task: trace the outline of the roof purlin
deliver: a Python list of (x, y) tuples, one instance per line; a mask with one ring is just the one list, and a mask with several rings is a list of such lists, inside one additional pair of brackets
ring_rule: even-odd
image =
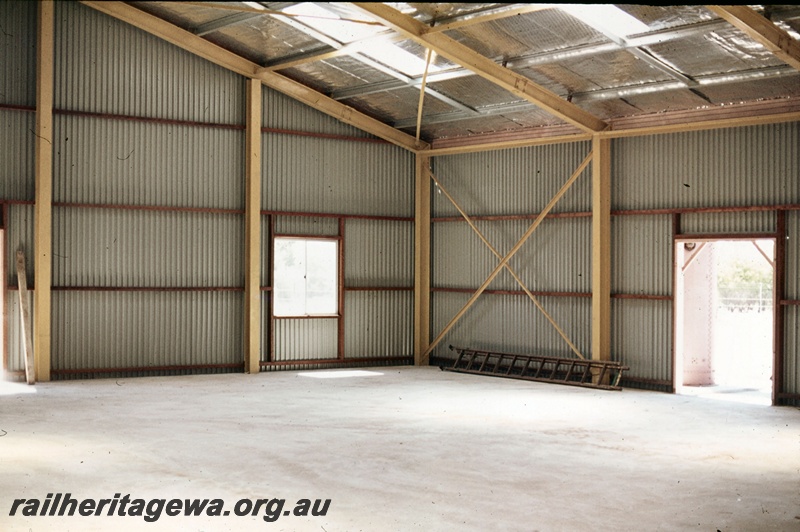
[(587, 132), (596, 133), (608, 129), (607, 123), (535, 83), (531, 80), (512, 71), (477, 53), (446, 35), (434, 32), (428, 33), (428, 26), (386, 5), (377, 3), (352, 3), (354, 7), (418, 43), (434, 50), (438, 54), (472, 71), (495, 84), (535, 104), (546, 111)]

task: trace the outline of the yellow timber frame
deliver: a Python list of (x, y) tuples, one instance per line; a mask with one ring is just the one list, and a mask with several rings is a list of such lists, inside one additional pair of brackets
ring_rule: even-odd
[[(550, 144), (592, 141), (592, 153), (565, 185), (567, 189), (590, 161), (592, 170), (592, 360), (610, 360), (610, 172), (611, 140), (616, 138), (800, 121), (800, 112), (693, 122), (685, 124), (612, 130), (608, 124), (514, 72), (478, 54), (443, 34), (440, 28), (433, 29), (379, 2), (352, 4), (386, 26), (533, 103), (579, 129), (581, 133), (539, 139), (492, 142), (468, 146), (434, 149), (431, 145), (372, 118), (273, 71), (215, 45), (198, 36), (122, 2), (81, 1), (85, 5), (116, 18), (247, 78), (247, 131), (245, 235), (245, 314), (244, 365), (246, 373), (258, 373), (260, 354), (260, 296), (258, 292), (260, 265), (260, 229), (261, 85), (265, 85), (307, 105), (416, 154), (414, 351), (416, 364), (423, 364), (446, 330), (430, 341), (430, 267), (431, 179), (430, 165), (431, 157)], [(54, 1), (39, 1), (36, 102), (34, 267), (35, 277), (33, 329), (36, 376), (39, 381), (50, 381), (52, 252), (52, 131), (54, 40)], [(775, 26), (767, 23), (747, 6), (709, 6), (714, 12), (748, 34), (787, 63), (800, 69), (800, 46)], [(508, 261), (543, 218), (541, 214), (509, 255), (502, 257), (493, 275), (508, 267)], [(480, 296), (480, 288), (470, 301)]]

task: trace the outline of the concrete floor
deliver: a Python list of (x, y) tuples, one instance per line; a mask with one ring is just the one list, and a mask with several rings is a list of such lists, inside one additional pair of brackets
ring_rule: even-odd
[[(27, 385), (0, 384), (0, 530), (228, 530), (347, 531), (687, 531), (800, 531), (800, 409), (722, 402), (705, 398), (628, 390), (613, 392), (449, 373), (433, 368), (379, 368), (355, 372), (288, 372), (236, 375), (93, 380)], [(161, 517), (151, 524), (136, 516), (38, 517), (8, 516), (14, 498), (44, 498), (54, 492), (70, 492), (75, 500), (130, 495), (130, 499), (221, 498), (229, 516)], [(236, 517), (232, 509), (242, 498), (285, 498), (288, 510), (300, 499), (331, 499), (326, 516), (281, 516), (270, 524), (259, 516)]]

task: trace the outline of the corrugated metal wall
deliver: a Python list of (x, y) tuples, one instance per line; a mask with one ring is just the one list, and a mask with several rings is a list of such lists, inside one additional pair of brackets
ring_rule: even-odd
[[(589, 153), (588, 143), (577, 143), (435, 158), (434, 172), (443, 187), (470, 216), (529, 215), (540, 212)], [(572, 351), (526, 295), (484, 294), (432, 352), (434, 358), (454, 358), (447, 345), (495, 349), (507, 352), (570, 355)], [(531, 291), (584, 293), (591, 289), (591, 222), (589, 217), (546, 219), (509, 264)], [(436, 336), (469, 299), (470, 294), (439, 291), (435, 289), (477, 289), (497, 265), (498, 259), (465, 222), (434, 221), (432, 229), (432, 334)], [(590, 299), (576, 295), (572, 297), (541, 297), (539, 301), (581, 351), (589, 351)], [(532, 223), (532, 218), (498, 221), (479, 220), (474, 224), (502, 257), (509, 251)], [(591, 177), (589, 171), (584, 173), (551, 212), (585, 212), (591, 210)], [(432, 190), (433, 218), (458, 216), (458, 211), (435, 185)], [(507, 271), (502, 271), (489, 286), (488, 290), (518, 291), (522, 290)]]
[[(72, 2), (56, 4), (54, 127), (53, 318), (53, 377), (62, 378), (118, 374), (109, 370), (127, 367), (126, 375), (148, 374), (147, 367), (168, 373), (238, 369), (242, 361), (244, 158), (244, 79), (90, 8)], [(312, 214), (356, 215), (346, 221), (344, 284), (370, 291), (345, 292), (345, 320), (275, 320), (264, 319), (264, 358), (274, 348), (274, 361), (337, 358), (340, 332), (346, 330), (346, 358), (411, 357), (413, 277), (413, 155), (273, 91), (264, 90), (263, 208), (278, 215), (262, 217), (262, 287), (269, 287), (270, 219), (276, 234), (337, 236), (340, 219)], [(0, 5), (0, 22), (19, 31), (1, 42), (6, 59), (1, 66), (0, 105), (35, 106), (36, 3), (11, 3)], [(0, 127), (6, 140), (0, 148), (0, 200), (31, 202), (34, 198), (32, 130), (35, 116), (30, 110), (0, 109)], [(7, 283), (15, 283), (14, 254), (17, 248), (32, 250), (33, 205), (7, 204)], [(18, 320), (13, 301), (9, 306), (10, 368), (20, 370)], [(32, 259), (28, 265), (30, 283), (34, 283)], [(392, 325), (376, 327), (382, 316)]]
[(54, 159), (52, 366), (55, 378), (92, 375), (79, 370), (133, 369), (130, 374), (140, 374), (149, 368), (182, 368), (186, 372), (241, 368), (243, 259), (243, 127), (244, 84), (242, 78), (134, 28), (75, 2), (56, 4)]
[(172, 366), (214, 366), (224, 364), (238, 364), (241, 360), (242, 295), (235, 292), (137, 291), (55, 291), (53, 299), (53, 354), (53, 371), (64, 370), (123, 368), (160, 368)]
[[(344, 335), (342, 359), (413, 357), (413, 244), (414, 156), (399, 147), (383, 142), (271, 90), (265, 90), (263, 103), (265, 131), (262, 138), (262, 210), (279, 213), (274, 217), (274, 232), (278, 235), (339, 236), (339, 221), (345, 220), (341, 243), (344, 255), (344, 323), (336, 319), (269, 319), (266, 294), (262, 306), (262, 362), (281, 362), (335, 359), (339, 356), (340, 333)], [(263, 232), (269, 230), (265, 222), (262, 226), (262, 245), (272, 248)], [(262, 271), (262, 284), (269, 285), (269, 272), (265, 267)], [(280, 215), (280, 212), (305, 214), (301, 216)], [(312, 214), (344, 215), (323, 218)], [(270, 360), (270, 349), (274, 350), (274, 358)], [(287, 129), (305, 134), (292, 134)], [(348, 288), (368, 289), (354, 291)], [(266, 257), (270, 249), (261, 254)]]
[(413, 222), (384, 220), (349, 219), (345, 222), (344, 241), (345, 286), (350, 288), (367, 287), (373, 289), (368, 291), (345, 291), (344, 351), (348, 357), (361, 358), (413, 356), (413, 276), (414, 232)]
[(293, 212), (352, 214), (380, 216), (413, 216), (413, 158), (400, 148), (388, 144), (280, 134), (264, 134), (263, 149), (269, 156), (263, 158), (263, 209)]
[[(431, 355), (437, 359), (451, 359), (455, 356), (448, 346), (480, 348), (508, 353), (521, 353), (567, 357), (574, 356), (568, 345), (526, 295), (506, 295), (484, 294), (442, 340)], [(589, 354), (591, 345), (591, 299), (582, 297), (538, 297), (540, 304), (559, 325), (570, 340), (583, 354)], [(432, 298), (432, 330), (435, 335), (444, 328), (467, 301), (471, 294), (459, 293), (435, 292)]]
[[(612, 300), (612, 356), (630, 366), (630, 379), (664, 389), (672, 379), (673, 211), (684, 209), (680, 219), (682, 234), (712, 234), (775, 233), (777, 211), (729, 212), (690, 212), (694, 209), (787, 205), (800, 203), (800, 127), (796, 122), (764, 126), (623, 139), (613, 141), (612, 186), (612, 293), (618, 296)], [(436, 158), (435, 175), (470, 215), (502, 215), (536, 213), (557, 188), (557, 182), (541, 180), (543, 175), (557, 176), (562, 183), (588, 151), (588, 146), (575, 144)], [(511, 263), (532, 291), (591, 292), (591, 217), (548, 219)], [(536, 312), (525, 296), (486, 294), (461, 320), (434, 351), (433, 356), (451, 358), (447, 344), (496, 349), (511, 352), (530, 351), (569, 355), (569, 348), (557, 336), (545, 341), (550, 324), (536, 325)], [(434, 222), (432, 232), (433, 289), (477, 289), (498, 261), (464, 222)], [(574, 296), (553, 298), (554, 316), (561, 311), (562, 321), (556, 320), (587, 355), (590, 348), (590, 299)], [(797, 306), (786, 305), (786, 393), (798, 393)], [(478, 221), (476, 225), (503, 255), (527, 226), (528, 221)], [(433, 296), (432, 337), (436, 335), (464, 305), (470, 294), (438, 291)], [(583, 176), (553, 212), (585, 213), (591, 209), (591, 179)], [(796, 298), (797, 249), (787, 257), (787, 299)], [(432, 188), (434, 217), (458, 216), (443, 194)], [(489, 290), (517, 290), (514, 281), (504, 272), (489, 286)], [(790, 235), (798, 230), (796, 211), (788, 215)], [(572, 314), (562, 312), (558, 306), (574, 309)], [(668, 210), (660, 215), (652, 210)]]
[[(35, 106), (36, 30), (37, 3), (24, 1), (0, 2), (0, 100), (0, 119), (0, 201), (13, 201), (32, 202), (34, 198), (34, 154), (32, 138), (36, 116), (30, 111)], [(2, 338), (7, 350), (8, 370), (14, 372), (24, 372), (24, 362), (22, 354), (23, 338), (20, 332), (20, 313), (17, 290), (7, 290), (6, 286), (16, 286), (16, 249), (23, 249), (29, 257), (27, 266), (28, 284), (34, 283), (32, 258), (33, 242), (33, 205), (6, 204), (5, 251), (5, 274), (4, 285), (7, 322), (7, 338)], [(33, 297), (29, 292), (29, 303), (33, 309)]]
[(771, 233), (775, 231), (776, 217), (774, 210), (763, 212), (741, 212), (727, 213), (723, 212), (709, 213), (687, 213), (681, 215), (681, 229), (684, 234), (712, 234), (735, 233)]
[(113, 120), (101, 117), (69, 116), (57, 115), (54, 120), (54, 202), (126, 205), (134, 205), (229, 209), (241, 209), (244, 202), (243, 179), (243, 133), (239, 130), (144, 122)]
[(244, 124), (244, 85), (241, 77), (140, 30), (75, 2), (58, 3), (56, 14), (56, 41), (54, 106), (59, 109), (219, 124)]
[(348, 124), (341, 122), (330, 116), (321, 113), (312, 108), (305, 105), (290, 97), (276, 91), (269, 91), (265, 96), (263, 103), (263, 127), (273, 130), (300, 131), (308, 133), (332, 136), (340, 136), (369, 139), (375, 139), (372, 135)]
[(0, 104), (33, 107), (35, 103), (36, 35), (37, 7), (36, 2), (8, 0), (0, 3), (0, 24), (3, 28), (0, 32), (0, 55), (3, 59), (0, 63)]
[(612, 216), (612, 247), (611, 251), (612, 263), (612, 293), (625, 294), (672, 296), (673, 279), (672, 246), (672, 220), (670, 216)]
[(224, 288), (241, 287), (243, 277), (242, 254), (243, 229), (240, 215), (199, 212), (156, 212), (132, 210), (55, 207), (53, 213), (53, 285), (59, 287), (143, 287)]
[[(800, 394), (800, 305), (784, 305), (784, 390), (789, 393)], [(786, 270), (785, 299), (795, 301), (800, 301), (800, 211), (791, 211), (786, 214)], [(799, 181), (795, 181), (796, 186), (800, 187)], [(795, 404), (800, 404), (797, 400)]]
[(402, 287), (411, 288), (414, 283), (412, 262), (414, 250), (413, 222), (363, 219), (347, 219), (345, 225), (345, 272), (345, 283), (347, 287)]
[[(787, 205), (800, 203), (800, 123), (785, 123), (764, 126), (618, 139), (613, 144), (612, 210), (687, 209), (680, 216), (681, 234), (727, 234), (762, 233), (772, 235), (776, 230), (776, 211), (750, 212), (690, 212), (694, 209)], [(613, 217), (612, 270), (614, 292), (648, 295), (672, 295), (672, 216), (645, 214)], [(631, 367), (630, 377), (662, 381), (671, 379), (673, 339), (672, 301), (619, 299), (612, 304), (613, 320), (612, 353)], [(800, 392), (800, 379), (798, 375), (797, 306), (785, 306), (785, 393)], [(790, 236), (786, 264), (787, 290), (791, 293), (798, 274), (796, 253), (792, 259), (792, 241)], [(796, 228), (797, 212), (787, 214), (790, 235)]]
[[(33, 257), (34, 227), (34, 205), (7, 205), (8, 212), (7, 217), (8, 226), (5, 231), (6, 235), (6, 286), (17, 286), (16, 261), (16, 252), (21, 249), (26, 254), (26, 274), (28, 285), (31, 286), (35, 284)], [(18, 314), (9, 313), (9, 318), (17, 318)]]
[[(209, 372), (241, 364), (244, 178), (244, 79), (76, 2), (56, 4), (54, 171), (53, 367), (66, 378), (91, 368), (207, 366)], [(412, 356), (413, 279), (414, 156), (273, 91), (264, 90), (264, 111), (262, 208), (273, 213), (344, 214), (344, 320), (264, 320), (262, 361), (273, 347), (276, 362), (335, 357), (341, 329), (347, 359)], [(800, 203), (800, 124), (787, 124), (620, 139), (613, 141), (613, 210), (677, 209)], [(0, 2), (0, 52), (0, 105), (0, 199), (6, 202), (6, 284), (15, 285), (15, 249), (32, 250), (33, 212), (33, 187), (33, 113), (23, 109), (35, 106), (35, 2)], [(540, 211), (590, 150), (587, 142), (435, 158), (435, 174), (470, 215), (525, 215)], [(591, 219), (577, 217), (547, 219), (511, 264), (531, 290), (573, 292), (570, 297), (540, 297), (544, 306), (585, 354), (590, 345), (590, 281)], [(567, 346), (524, 295), (485, 294), (433, 353), (449, 357), (448, 344), (570, 355)], [(672, 295), (671, 216), (640, 214), (612, 218), (612, 291), (642, 297)], [(612, 301), (613, 356), (631, 366), (631, 377), (657, 381), (670, 379), (672, 362), (672, 303), (665, 299), (624, 299)], [(498, 261), (463, 222), (437, 222), (432, 225), (434, 289), (476, 289)], [(776, 215), (769, 212), (681, 214), (681, 226), (686, 234), (774, 232)], [(800, 393), (800, 313), (796, 305), (785, 305), (785, 392)], [(787, 212), (786, 299), (800, 300), (800, 214)], [(275, 215), (274, 228), (278, 234), (337, 235), (339, 218)], [(481, 231), (504, 255), (532, 220), (478, 221)], [(436, 334), (463, 305), (469, 293), (433, 292), (432, 333)], [(591, 209), (591, 181), (587, 171), (552, 211), (585, 213)], [(10, 370), (22, 369), (16, 291), (7, 291)], [(456, 209), (433, 186), (433, 217), (458, 216)], [(269, 216), (262, 223), (263, 265), (270, 264)], [(519, 289), (505, 271), (492, 283), (491, 290)], [(269, 285), (269, 271), (262, 269), (262, 284)], [(27, 278), (34, 284), (32, 255)]]
[(689, 208), (730, 206), (773, 205), (799, 200), (800, 188), (791, 178), (800, 174), (800, 161), (797, 156), (800, 135), (797, 122), (764, 126), (692, 132), (670, 135), (656, 135), (619, 139), (613, 143), (614, 172), (613, 187), (613, 209)]
[[(470, 216), (483, 215), (511, 215), (536, 213), (543, 209), (552, 197), (572, 174), (592, 148), (587, 142), (477, 153), (436, 158), (434, 172), (440, 182)], [(574, 212), (591, 210), (591, 179), (587, 173), (574, 184), (551, 212)], [(460, 216), (445, 195), (438, 192), (434, 186), (432, 213), (435, 217)]]
[[(588, 292), (591, 288), (591, 218), (586, 218), (546, 219), (531, 236), (521, 250), (508, 263), (531, 291)], [(432, 260), (433, 264), (432, 283), (436, 288), (477, 288), (481, 285), (496, 266), (499, 260), (467, 224), (460, 222), (438, 222), (433, 224), (432, 244)], [(501, 256), (505, 256), (531, 225), (532, 220), (508, 220), (504, 221), (476, 221), (475, 225)], [(522, 290), (507, 270), (502, 270), (489, 286), (488, 290)]]
[(30, 112), (0, 109), (0, 134), (2, 138), (0, 145), (0, 198), (8, 200), (25, 200), (32, 201), (34, 197), (34, 183), (33, 176), (34, 152), (31, 132), (35, 127), (35, 114)]

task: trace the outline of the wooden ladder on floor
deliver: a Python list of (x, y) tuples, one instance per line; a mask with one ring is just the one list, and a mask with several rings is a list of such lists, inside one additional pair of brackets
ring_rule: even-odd
[(575, 358), (563, 358), (544, 356), (510, 354), (450, 346), (450, 349), (457, 353), (457, 358), (451, 367), (441, 366), (441, 370), (463, 373), (495, 376), (558, 384), (562, 384), (609, 390), (621, 390), (619, 383), (624, 371), (630, 369), (618, 362), (587, 360)]

